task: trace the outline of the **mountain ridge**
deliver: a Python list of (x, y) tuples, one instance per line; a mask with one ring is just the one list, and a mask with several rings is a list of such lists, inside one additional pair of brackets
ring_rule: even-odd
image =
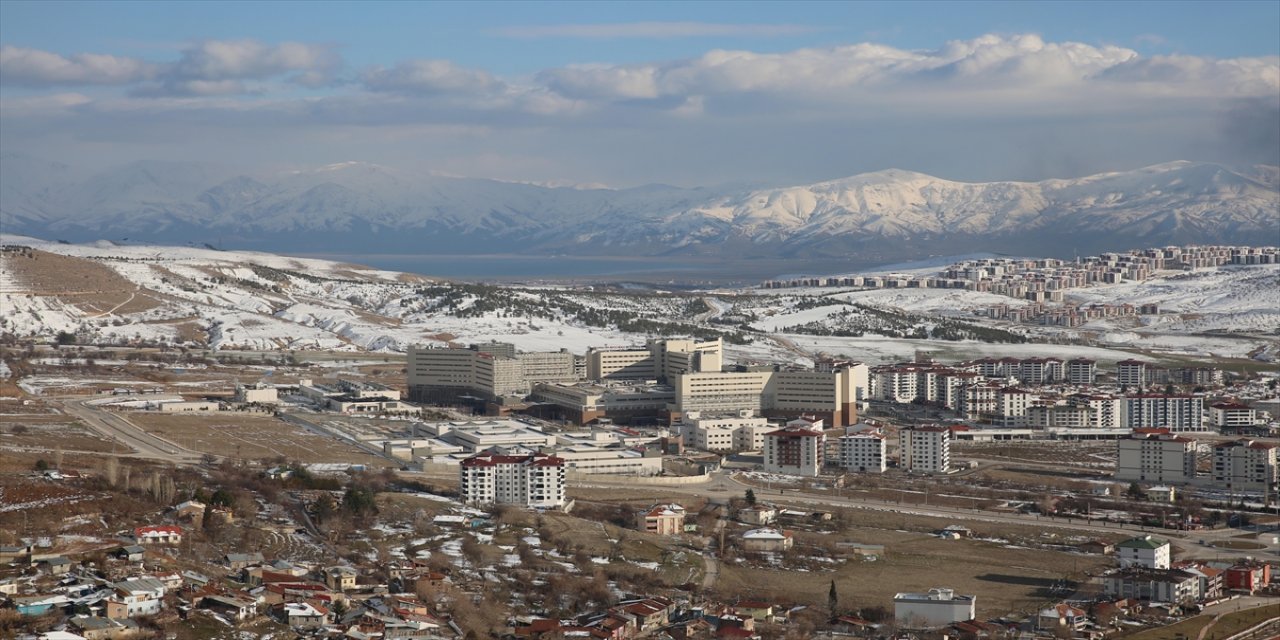
[(307, 170), (261, 174), (225, 174), (197, 163), (141, 162), (79, 178), (67, 166), (23, 156), (2, 157), (6, 185), (0, 191), (0, 218), (8, 232), (63, 237), (73, 241), (128, 237), (159, 243), (205, 242), (212, 232), (241, 247), (293, 251), (337, 246), (368, 253), (410, 250), (465, 253), (484, 246), (487, 252), (670, 255), (840, 256), (856, 251), (893, 256), (1002, 249), (1013, 243), (1035, 249), (1109, 250), (1137, 244), (1253, 242), (1280, 228), (1280, 168), (1263, 165), (1236, 167), (1205, 162), (1179, 161), (1070, 179), (967, 183), (902, 169), (889, 169), (810, 184), (760, 189), (717, 189), (644, 186), (624, 189), (580, 188), (410, 172), (359, 162), (335, 163)]

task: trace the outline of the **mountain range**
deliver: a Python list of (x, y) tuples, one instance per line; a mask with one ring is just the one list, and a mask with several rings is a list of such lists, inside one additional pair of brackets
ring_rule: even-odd
[(198, 163), (144, 161), (86, 175), (67, 165), (20, 155), (0, 155), (0, 224), (6, 232), (77, 241), (104, 239), (173, 244), (204, 244), (281, 252), (402, 253), (521, 253), (597, 255), (691, 255), (820, 259), (856, 255), (881, 260), (970, 251), (1059, 255), (1175, 243), (1280, 243), (1280, 168), (1179, 161), (1128, 171), (1035, 182), (964, 183), (901, 170), (888, 170), (807, 185), (775, 188), (682, 188), (658, 185), (621, 189), (543, 185), (410, 172), (359, 162), (345, 162), (306, 170), (245, 175)]

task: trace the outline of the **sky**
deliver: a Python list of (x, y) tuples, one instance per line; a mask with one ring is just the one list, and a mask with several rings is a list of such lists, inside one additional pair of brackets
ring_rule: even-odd
[(359, 160), (413, 170), (502, 179), (613, 185), (803, 184), (892, 167), (960, 180), (1032, 180), (1128, 169), (1180, 159), (1242, 164), (1280, 164), (1280, 2), (1192, 2), (510, 3), (24, 2), (0, 1), (0, 150), (94, 170), (141, 160), (213, 162), (247, 172)]

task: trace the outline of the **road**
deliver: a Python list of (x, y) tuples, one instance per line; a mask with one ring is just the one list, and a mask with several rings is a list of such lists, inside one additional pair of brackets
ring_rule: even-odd
[(79, 419), (87, 426), (107, 438), (120, 443), (134, 451), (136, 457), (152, 459), (179, 465), (188, 464), (199, 464), (202, 456), (200, 452), (191, 451), (163, 438), (147, 432), (117, 413), (89, 404), (93, 400), (109, 396), (101, 396), (93, 398), (82, 398), (58, 400), (64, 410), (69, 414)]
[(1222, 529), (1185, 532), (1075, 518), (1039, 516), (1032, 514), (990, 512), (968, 508), (895, 503), (887, 501), (808, 494), (797, 488), (767, 489), (744, 483), (724, 472), (718, 472), (709, 480), (700, 484), (667, 486), (641, 485), (620, 477), (617, 482), (593, 478), (589, 483), (575, 484), (580, 487), (616, 488), (623, 487), (633, 489), (644, 487), (667, 493), (711, 498), (719, 501), (742, 496), (748, 488), (753, 489), (759, 499), (786, 506), (837, 507), (948, 519), (958, 521), (1009, 524), (1099, 533), (1143, 535), (1148, 534), (1168, 539), (1176, 546), (1199, 556), (1214, 555), (1233, 557), (1248, 555), (1274, 562), (1280, 560), (1280, 550), (1273, 546), (1260, 550), (1236, 551), (1199, 545), (1198, 541), (1203, 540), (1209, 545), (1246, 533), (1239, 529)]

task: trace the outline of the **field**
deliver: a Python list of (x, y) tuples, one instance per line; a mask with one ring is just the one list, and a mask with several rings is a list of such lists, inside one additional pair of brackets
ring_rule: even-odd
[(127, 414), (127, 418), (136, 425), (189, 449), (219, 456), (247, 460), (269, 460), (282, 457), (287, 460), (308, 463), (330, 462), (390, 466), (388, 461), (330, 437), (311, 433), (270, 416), (234, 413), (223, 413), (212, 415), (179, 415), (137, 412)]
[(1205, 633), (1204, 640), (1223, 640), (1265, 621), (1280, 618), (1280, 604), (1276, 604), (1223, 614), (1214, 623), (1214, 616), (1204, 615), (1184, 620), (1175, 624), (1130, 635), (1124, 636), (1125, 640), (1194, 640), (1206, 627), (1210, 627)]
[(833, 579), (843, 606), (851, 609), (879, 606), (890, 607), (895, 592), (921, 592), (940, 586), (954, 588), (959, 593), (977, 595), (978, 616), (997, 616), (1012, 611), (1029, 613), (1055, 600), (1054, 583), (1070, 575), (1080, 576), (1086, 571), (1094, 572), (1111, 563), (1102, 557), (1024, 548), (999, 543), (976, 540), (943, 540), (928, 534), (879, 530), (866, 531), (854, 526), (848, 533), (864, 544), (886, 544), (887, 554), (873, 561), (851, 560), (833, 572), (814, 573), (743, 567), (730, 562), (722, 563), (716, 590), (725, 593), (737, 593), (745, 597), (814, 604), (824, 602)]

